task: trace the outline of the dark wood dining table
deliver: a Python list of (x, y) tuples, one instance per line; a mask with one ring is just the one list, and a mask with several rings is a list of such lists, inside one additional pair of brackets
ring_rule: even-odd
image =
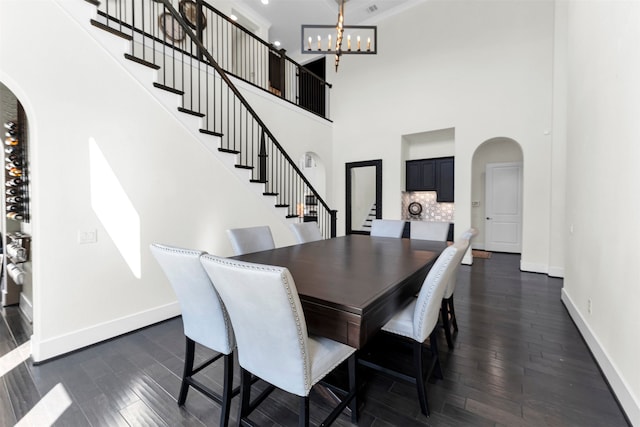
[(399, 310), (406, 305), (419, 289), (430, 268), (439, 255), (447, 246), (446, 242), (377, 237), (353, 234), (345, 236), (247, 254), (232, 258), (257, 263), (287, 267), (293, 276), (303, 309), (309, 333), (333, 339), (359, 349)]

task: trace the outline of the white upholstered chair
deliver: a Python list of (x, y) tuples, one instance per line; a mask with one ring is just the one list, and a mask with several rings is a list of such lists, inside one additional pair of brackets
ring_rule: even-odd
[(478, 232), (478, 230), (474, 228), (470, 228), (464, 232), (461, 237), (462, 238), (470, 241), (471, 242), (474, 237), (477, 236)]
[(248, 253), (256, 252), (275, 248), (275, 245), (271, 231), (268, 226), (258, 226), (252, 227), (230, 229), (226, 231), (233, 248), (235, 255), (242, 255)]
[[(355, 368), (355, 349), (346, 345), (326, 338), (308, 336), (305, 318), (293, 278), (287, 268), (245, 262), (204, 254), (201, 261), (218, 292), (229, 314), (237, 342), (238, 359), (241, 369), (241, 397), (239, 416), (239, 424), (250, 424), (248, 417), (256, 405), (250, 403), (251, 373), (271, 384), (267, 392), (276, 387), (300, 397), (299, 425), (309, 425), (309, 392), (313, 386), (344, 361), (348, 361), (350, 388), (345, 397), (329, 416), (323, 425), (329, 424), (349, 405), (352, 411), (352, 421), (357, 419)], [(263, 400), (262, 395), (256, 399), (258, 403)]]
[[(391, 320), (381, 328), (386, 332), (410, 341), (413, 347), (414, 373), (412, 377), (368, 361), (366, 355), (358, 361), (363, 365), (414, 383), (416, 386), (422, 413), (428, 417), (429, 413), (425, 385), (432, 372), (439, 378), (442, 378), (442, 372), (440, 367), (436, 333), (441, 303), (449, 278), (454, 267), (453, 263), (458, 252), (458, 248), (454, 245), (446, 248), (437, 259), (427, 275), (417, 297), (407, 306), (393, 316)], [(425, 347), (423, 343), (430, 338), (431, 363), (426, 373), (423, 364)], [(388, 351), (388, 346), (383, 350)]]
[[(233, 331), (225, 309), (200, 261), (200, 256), (205, 252), (167, 246), (153, 243), (150, 248), (172, 286), (180, 304), (184, 332), (186, 339), (186, 349), (183, 376), (177, 404), (181, 406), (185, 403), (189, 387), (192, 387), (211, 399), (221, 404), (222, 408), (220, 419), (220, 426), (228, 425), (231, 399), (238, 391), (232, 392), (233, 370), (233, 353), (235, 342)], [(217, 394), (197, 380), (193, 376), (220, 358), (224, 358), (224, 382), (222, 395)], [(194, 369), (195, 343), (220, 353)]]
[(372, 221), (372, 225), (370, 235), (380, 237), (390, 237), (401, 238), (402, 236), (405, 224), (405, 221), (401, 220), (395, 220), (375, 219)]
[(294, 234), (298, 243), (304, 243), (322, 240), (323, 238), (317, 223), (315, 222), (304, 222), (302, 223), (294, 223), (290, 225), (290, 227)]
[(454, 349), (451, 326), (453, 326), (454, 333), (458, 333), (458, 326), (455, 311), (453, 295), (455, 290), (457, 278), (457, 273), (464, 256), (470, 246), (471, 241), (478, 233), (476, 229), (470, 228), (464, 232), (455, 244), (459, 244), (460, 248), (460, 253), (456, 255), (456, 266), (452, 273), (443, 298), (441, 310), (442, 322), (448, 346), (450, 349)]
[(450, 223), (446, 222), (418, 221), (411, 221), (410, 230), (410, 238), (414, 239), (440, 241), (447, 241), (448, 231), (449, 233)]

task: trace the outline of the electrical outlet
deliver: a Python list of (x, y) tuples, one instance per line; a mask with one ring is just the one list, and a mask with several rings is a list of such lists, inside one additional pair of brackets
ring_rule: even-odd
[(77, 239), (79, 244), (83, 244), (96, 243), (97, 241), (97, 230), (93, 229), (95, 230), (91, 230), (83, 231), (79, 230), (77, 235)]
[(590, 297), (587, 302), (587, 306), (588, 314), (592, 314), (592, 301)]

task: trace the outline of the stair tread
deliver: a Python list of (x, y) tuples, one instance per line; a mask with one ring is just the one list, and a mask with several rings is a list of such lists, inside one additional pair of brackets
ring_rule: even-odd
[(263, 195), (268, 196), (276, 196), (280, 193), (268, 192), (264, 192)]
[(233, 154), (240, 154), (240, 151), (230, 149), (222, 148), (218, 148), (218, 151)]
[(287, 208), (290, 206), (287, 204), (276, 204), (275, 207), (280, 208)]
[(159, 70), (160, 66), (132, 55), (130, 54), (124, 54), (125, 58), (135, 62), (153, 69)]
[(198, 112), (182, 107), (178, 107), (178, 111), (195, 116), (200, 117), (204, 117), (205, 115), (205, 114)]
[[(90, 21), (92, 25), (105, 31), (129, 41), (133, 40), (133, 38), (129, 35), (122, 32), (94, 19), (91, 19)], [(96, 2), (96, 6), (100, 5), (98, 4), (100, 3)], [(88, 0), (90, 3), (94, 3), (92, 1)]]
[(180, 95), (184, 95), (184, 91), (167, 86), (160, 83), (155, 82), (153, 83), (154, 87), (176, 94)]
[(224, 134), (206, 129), (199, 129), (199, 132), (205, 134), (222, 137)]
[(251, 170), (255, 168), (252, 166), (237, 164), (235, 166), (236, 168), (245, 169)]

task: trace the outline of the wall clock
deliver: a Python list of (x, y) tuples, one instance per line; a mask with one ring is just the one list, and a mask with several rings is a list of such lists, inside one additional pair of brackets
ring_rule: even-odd
[(420, 215), (422, 211), (422, 206), (420, 203), (416, 202), (409, 203), (408, 210), (411, 215)]
[(175, 42), (179, 42), (185, 39), (185, 32), (178, 21), (168, 12), (163, 12), (159, 17), (159, 26), (167, 38)]

